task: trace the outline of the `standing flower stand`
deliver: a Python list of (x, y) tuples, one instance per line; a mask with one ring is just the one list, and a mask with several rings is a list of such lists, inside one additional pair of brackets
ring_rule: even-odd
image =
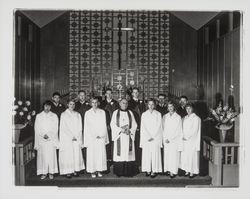
[(27, 124), (14, 124), (14, 142), (15, 144), (19, 143), (19, 141), (21, 130), (25, 128)]
[(229, 130), (234, 126), (232, 125), (220, 124), (222, 125), (218, 125), (215, 127), (219, 130), (220, 140), (221, 143), (225, 143), (226, 133), (227, 135), (228, 130)]

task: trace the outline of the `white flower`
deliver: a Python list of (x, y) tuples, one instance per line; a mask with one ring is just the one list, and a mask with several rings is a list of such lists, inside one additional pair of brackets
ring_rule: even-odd
[(28, 108), (27, 107), (23, 107), (23, 111), (27, 112), (28, 110)]
[(27, 118), (27, 120), (31, 120), (31, 115), (28, 115)]
[(18, 105), (14, 105), (13, 110), (16, 110), (20, 107)]
[(111, 105), (113, 105), (113, 102), (111, 102)]
[(86, 105), (89, 105), (88, 101), (87, 103), (86, 101)]
[(142, 100), (138, 101), (141, 103), (142, 103)]
[(29, 106), (31, 105), (31, 102), (27, 100), (25, 103), (28, 107)]
[(20, 99), (17, 103), (20, 107), (23, 103)]
[(12, 111), (13, 115), (16, 115), (18, 113), (16, 111)]
[(19, 111), (19, 115), (22, 116), (25, 114), (21, 111), (20, 113)]
[(59, 107), (63, 106), (61, 105), (63, 104), (59, 104)]
[(31, 114), (33, 116), (35, 116), (36, 112), (34, 109)]

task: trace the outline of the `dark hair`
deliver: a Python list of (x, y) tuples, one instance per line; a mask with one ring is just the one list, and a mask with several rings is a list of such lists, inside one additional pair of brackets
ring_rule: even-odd
[(78, 93), (79, 95), (82, 91), (86, 96), (86, 91), (84, 90), (79, 90)]
[(52, 106), (54, 104), (49, 100), (47, 100), (43, 102), (42, 108), (44, 109), (44, 106), (47, 105)]
[(111, 88), (107, 88), (105, 91), (106, 94), (107, 91), (111, 91), (112, 93), (112, 89)]
[(69, 104), (69, 102), (74, 102), (75, 104), (75, 99), (73, 98), (68, 98), (67, 100), (67, 104)]
[(159, 94), (158, 95), (158, 99), (160, 96), (164, 96), (162, 97), (166, 98), (166, 94), (161, 93)]
[(180, 99), (184, 98), (184, 99), (188, 100), (187, 96), (182, 95), (181, 97), (180, 95)]
[(190, 108), (194, 109), (194, 107), (193, 103), (187, 103), (186, 105), (186, 109), (188, 107), (192, 107)]
[(56, 96), (56, 95), (60, 97), (61, 96), (59, 92), (54, 92), (52, 95), (52, 97)]
[(91, 102), (93, 100), (97, 100), (97, 102), (100, 102), (100, 97), (96, 96), (95, 96), (91, 98)]
[(135, 87), (131, 90), (134, 91), (132, 90), (137, 90), (139, 93), (139, 88), (137, 87)]
[(156, 104), (155, 99), (151, 98), (150, 97), (147, 101), (148, 104), (151, 100), (154, 104)]

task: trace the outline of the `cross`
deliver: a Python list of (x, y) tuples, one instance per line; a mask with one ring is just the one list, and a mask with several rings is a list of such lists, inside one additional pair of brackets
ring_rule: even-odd
[[(123, 29), (122, 24), (122, 16), (120, 15), (118, 15), (118, 21), (119, 19), (118, 26), (117, 28), (112, 28), (111, 30), (116, 31), (118, 31), (118, 68), (120, 71), (121, 67), (121, 60), (122, 48), (121, 50), (122, 45), (122, 41), (121, 39), (122, 35), (122, 31), (134, 31), (134, 28), (124, 27)], [(106, 31), (110, 30), (110, 29), (109, 28), (105, 28)]]

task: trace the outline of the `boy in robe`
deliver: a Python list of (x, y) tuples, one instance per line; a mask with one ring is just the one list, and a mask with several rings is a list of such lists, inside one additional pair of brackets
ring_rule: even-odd
[(84, 147), (86, 147), (87, 151), (87, 163), (86, 168), (87, 172), (91, 173), (91, 178), (95, 178), (97, 173), (97, 177), (102, 177), (101, 171), (102, 172), (107, 170), (107, 161), (106, 146), (109, 142), (107, 130), (106, 119), (105, 111), (101, 109), (98, 108), (99, 103), (97, 98), (93, 98), (91, 101), (92, 108), (85, 113), (84, 128)]
[(182, 149), (182, 120), (180, 115), (175, 112), (175, 108), (173, 103), (169, 101), (168, 106), (168, 111), (169, 111), (163, 118), (163, 133), (164, 153), (164, 173), (170, 172), (170, 177), (173, 178), (177, 175), (180, 162), (180, 152)]
[(146, 172), (146, 176), (151, 176), (153, 179), (156, 175), (156, 173), (162, 172), (162, 161), (161, 157), (162, 139), (162, 118), (161, 113), (155, 110), (155, 102), (153, 99), (149, 99), (148, 102), (148, 110), (142, 114), (141, 121), (141, 127), (140, 146), (142, 149), (142, 161), (141, 170), (142, 172)]
[(120, 102), (120, 107), (118, 110), (114, 111), (112, 117), (110, 127), (111, 125), (112, 135), (112, 140), (114, 143), (113, 154), (113, 158), (114, 172), (118, 177), (122, 176), (131, 177), (137, 174), (138, 172), (138, 167), (135, 161), (135, 137), (137, 126), (133, 113), (129, 110), (127, 109), (128, 105), (128, 101), (126, 99), (122, 99)]
[(109, 145), (108, 143), (106, 147), (107, 151), (107, 159), (110, 163), (112, 160), (112, 140), (110, 124), (112, 115), (115, 110), (119, 108), (119, 103), (115, 100), (112, 97), (112, 89), (108, 88), (107, 88), (105, 92), (105, 100), (104, 100), (101, 102), (100, 107), (101, 108), (105, 111), (106, 115), (106, 119), (108, 132), (109, 140)]
[(135, 139), (135, 144), (136, 162), (138, 167), (142, 166), (141, 165), (141, 148), (139, 147), (140, 143), (140, 127), (141, 117), (142, 113), (146, 111), (146, 107), (144, 101), (139, 99), (139, 88), (135, 87), (132, 90), (132, 97), (128, 102), (128, 109), (132, 111), (134, 115), (136, 123), (137, 123), (137, 127), (136, 131), (137, 131)]
[(74, 111), (75, 105), (75, 103), (73, 99), (69, 99), (67, 104), (68, 108), (61, 114), (60, 127), (60, 139), (59, 158), (59, 162), (60, 174), (62, 175), (66, 175), (67, 178), (71, 178), (72, 174), (77, 177), (78, 176), (80, 171), (85, 169), (84, 162), (82, 154), (82, 150), (81, 150), (83, 146), (82, 139), (82, 121), (81, 116), (78, 112)]
[(201, 120), (193, 111), (193, 106), (192, 104), (188, 104), (186, 105), (187, 117), (186, 115), (183, 121), (183, 150), (181, 153), (181, 169), (185, 171), (185, 176), (190, 176), (188, 177), (192, 178), (196, 175), (199, 174), (199, 155), (200, 147), (201, 127)]
[(48, 100), (44, 102), (43, 106), (43, 110), (41, 113), (37, 114), (35, 121), (35, 138), (34, 149), (37, 150), (37, 175), (41, 175), (41, 179), (45, 179), (47, 175), (48, 173), (49, 175), (49, 179), (53, 179), (53, 175), (58, 172), (57, 156), (56, 152), (56, 148), (58, 148), (58, 119), (57, 115), (51, 112), (51, 109), (52, 103)]

